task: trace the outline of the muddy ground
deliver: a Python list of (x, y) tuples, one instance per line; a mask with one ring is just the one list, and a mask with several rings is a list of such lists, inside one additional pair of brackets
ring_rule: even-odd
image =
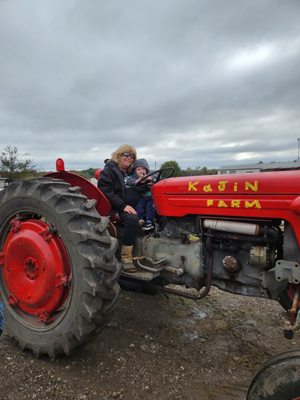
[(45, 358), (37, 360), (29, 353), (22, 353), (4, 333), (0, 340), (1, 373), (0, 378), (0, 399), (18, 400), (29, 399), (107, 400), (116, 399), (130, 400), (139, 399), (206, 400), (222, 398), (222, 400), (245, 400), (247, 388), (254, 374), (268, 358), (280, 352), (300, 348), (300, 333), (291, 342), (283, 338), (282, 327), (283, 310), (277, 302), (233, 295), (213, 289), (210, 295), (199, 303), (170, 295), (166, 296), (162, 294), (150, 295), (132, 292), (122, 292), (113, 319), (95, 341), (78, 350), (71, 356), (60, 359), (53, 362)]

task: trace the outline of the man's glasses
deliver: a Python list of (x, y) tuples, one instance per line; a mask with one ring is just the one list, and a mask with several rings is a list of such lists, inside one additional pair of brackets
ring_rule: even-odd
[(122, 153), (121, 155), (127, 158), (131, 158), (134, 159), (134, 155), (130, 153), (126, 152)]

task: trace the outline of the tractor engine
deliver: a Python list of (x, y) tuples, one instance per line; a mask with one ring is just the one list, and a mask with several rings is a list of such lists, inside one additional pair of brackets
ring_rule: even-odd
[[(199, 289), (204, 286), (208, 276), (213, 285), (230, 292), (239, 294), (263, 297), (277, 297), (282, 288), (282, 283), (270, 278), (272, 274), (266, 272), (274, 268), (277, 259), (282, 259), (283, 245), (283, 228), (278, 221), (253, 222), (194, 217), (189, 216), (184, 218), (167, 218), (164, 222), (161, 231), (156, 235), (144, 238), (140, 244), (141, 253), (155, 265), (159, 264), (161, 268), (160, 276), (165, 276), (167, 281)], [(265, 287), (261, 284), (265, 280)]]

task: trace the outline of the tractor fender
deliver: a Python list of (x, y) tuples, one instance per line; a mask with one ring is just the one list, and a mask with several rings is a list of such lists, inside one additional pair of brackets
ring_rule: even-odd
[(109, 201), (101, 190), (87, 179), (75, 173), (70, 172), (65, 170), (64, 163), (63, 159), (60, 158), (56, 160), (56, 166), (57, 172), (52, 172), (46, 173), (44, 176), (63, 180), (68, 183), (72, 186), (77, 186), (81, 188), (81, 193), (85, 195), (89, 199), (94, 199), (96, 202), (95, 207), (98, 212), (101, 216), (109, 216), (112, 210)]

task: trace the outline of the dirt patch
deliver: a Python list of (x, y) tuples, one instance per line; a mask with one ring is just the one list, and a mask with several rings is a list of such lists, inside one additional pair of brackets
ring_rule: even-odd
[(0, 399), (19, 400), (23, 399), (102, 400), (121, 399), (125, 400), (144, 399), (207, 400), (219, 398), (223, 400), (245, 400), (248, 386), (254, 374), (267, 359), (280, 352), (300, 348), (300, 334), (290, 342), (283, 338), (282, 329), (282, 319), (285, 313), (277, 302), (233, 295), (213, 289), (208, 297), (198, 303), (173, 296), (166, 296), (162, 294), (150, 295), (132, 292), (122, 292), (113, 319), (96, 340), (81, 348), (72, 355), (52, 362), (45, 358), (37, 360), (30, 354), (22, 353), (5, 334), (1, 337), (0, 344), (1, 369), (0, 384), (1, 390)]

